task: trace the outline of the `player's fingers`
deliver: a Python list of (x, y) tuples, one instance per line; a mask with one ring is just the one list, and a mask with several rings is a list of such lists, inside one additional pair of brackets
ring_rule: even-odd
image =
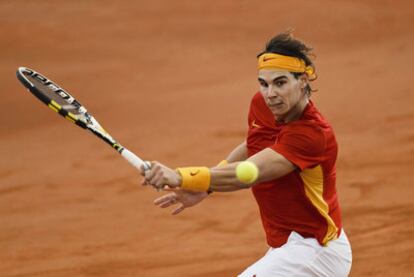
[(170, 181), (171, 181), (167, 173), (162, 169), (160, 169), (157, 174), (156, 176), (157, 180), (155, 182), (155, 187), (159, 189), (160, 190), (168, 190), (168, 189), (171, 185)]
[(141, 185), (144, 186), (148, 185), (144, 177), (143, 179), (142, 177), (141, 181)]
[(157, 202), (157, 205), (161, 208), (166, 208), (177, 203), (179, 203), (178, 202), (174, 195), (169, 195), (166, 197), (164, 197)]
[(169, 200), (173, 198), (176, 196), (172, 193), (168, 193), (170, 194), (167, 194), (155, 199), (154, 202), (155, 205), (158, 205), (167, 201), (171, 201)]
[(152, 178), (153, 174), (152, 175), (151, 170), (148, 170), (144, 172), (144, 180), (147, 182)]
[(170, 200), (169, 200), (159, 205), (160, 208), (166, 208), (177, 203), (174, 199)]
[(160, 170), (159, 173), (158, 171), (152, 180), (151, 179), (151, 184), (156, 188), (159, 190), (163, 189), (166, 184), (165, 180), (164, 175)]
[(147, 182), (151, 184), (152, 183), (151, 181), (154, 177), (159, 172), (160, 166), (154, 161), (155, 162), (151, 162), (151, 167), (150, 169), (145, 171), (145, 178)]
[(140, 167), (140, 174), (143, 176), (145, 176), (146, 167), (143, 163)]
[(172, 215), (176, 215), (182, 212), (185, 208), (185, 207), (184, 205), (180, 205), (177, 209), (173, 210)]
[(148, 174), (146, 173), (145, 179), (148, 184), (150, 184), (155, 187), (155, 185), (160, 178), (161, 176), (161, 172), (156, 168), (151, 168), (151, 169)]
[(145, 177), (146, 172), (151, 170), (152, 167), (151, 162), (147, 161), (143, 161), (145, 162), (141, 164), (140, 169), (140, 174)]
[(148, 180), (144, 177), (146, 176), (142, 177), (141, 176), (140, 183), (143, 187), (144, 186), (151, 185), (146, 181)]

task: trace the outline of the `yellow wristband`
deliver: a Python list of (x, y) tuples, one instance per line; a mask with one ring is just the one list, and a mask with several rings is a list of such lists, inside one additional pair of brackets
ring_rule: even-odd
[(184, 167), (182, 168), (177, 168), (176, 171), (181, 175), (182, 179), (181, 188), (186, 190), (199, 191), (206, 191), (209, 189), (211, 177), (210, 171), (208, 167)]

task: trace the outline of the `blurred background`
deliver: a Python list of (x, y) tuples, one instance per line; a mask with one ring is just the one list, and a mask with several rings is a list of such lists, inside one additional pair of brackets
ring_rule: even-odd
[(2, 108), (0, 115), (0, 271), (3, 276), (235, 276), (261, 257), (267, 249), (256, 203), (249, 190), (232, 193), (215, 193), (201, 204), (175, 217), (153, 206), (153, 200), (162, 194), (140, 186), (140, 175), (111, 149), (93, 136), (55, 115), (21, 87), (15, 76), (16, 67), (24, 66), (38, 70), (75, 95), (117, 140), (145, 159), (157, 160), (174, 167), (180, 165), (215, 165), (246, 137), (249, 100), (258, 89), (256, 77), (256, 54), (262, 51), (267, 40), (279, 33), (293, 28), (294, 35), (313, 47), (318, 78), (313, 87), (319, 90), (311, 97), (334, 127), (340, 147), (337, 185), (343, 212), (343, 222), (353, 248), (354, 258), (351, 276), (408, 276), (414, 269), (413, 216), (414, 114), (411, 75), (414, 56), (411, 46), (414, 42), (414, 4), (410, 1), (326, 1), (272, 1), (268, 0), (176, 1), (41, 0), (0, 0), (0, 71)]

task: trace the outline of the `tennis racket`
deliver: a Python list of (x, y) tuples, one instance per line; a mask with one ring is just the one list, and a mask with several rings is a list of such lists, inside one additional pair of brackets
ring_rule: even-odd
[(73, 123), (85, 129), (90, 131), (99, 138), (108, 144), (119, 153), (132, 165), (140, 171), (143, 164), (145, 170), (150, 169), (150, 164), (146, 162), (113, 139), (113, 138), (109, 133), (105, 131), (95, 118), (70, 94), (48, 78), (33, 70), (25, 67), (19, 67), (16, 73), (18, 79), (32, 94), (54, 111)]

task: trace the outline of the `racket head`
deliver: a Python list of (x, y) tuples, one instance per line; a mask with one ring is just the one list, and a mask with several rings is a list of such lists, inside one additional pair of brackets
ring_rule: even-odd
[(31, 69), (24, 67), (19, 67), (16, 73), (18, 80), (36, 97), (52, 109), (73, 122), (79, 121), (80, 125), (85, 128), (88, 121), (88, 114), (85, 108), (70, 94), (54, 82), (43, 75)]
[(113, 147), (119, 151), (123, 148), (101, 127), (101, 126), (87, 111), (87, 109), (78, 102), (73, 96), (50, 79), (36, 71), (26, 67), (19, 67), (16, 72), (17, 78), (33, 95), (53, 110), (65, 118), (83, 128), (88, 129), (104, 140)]

